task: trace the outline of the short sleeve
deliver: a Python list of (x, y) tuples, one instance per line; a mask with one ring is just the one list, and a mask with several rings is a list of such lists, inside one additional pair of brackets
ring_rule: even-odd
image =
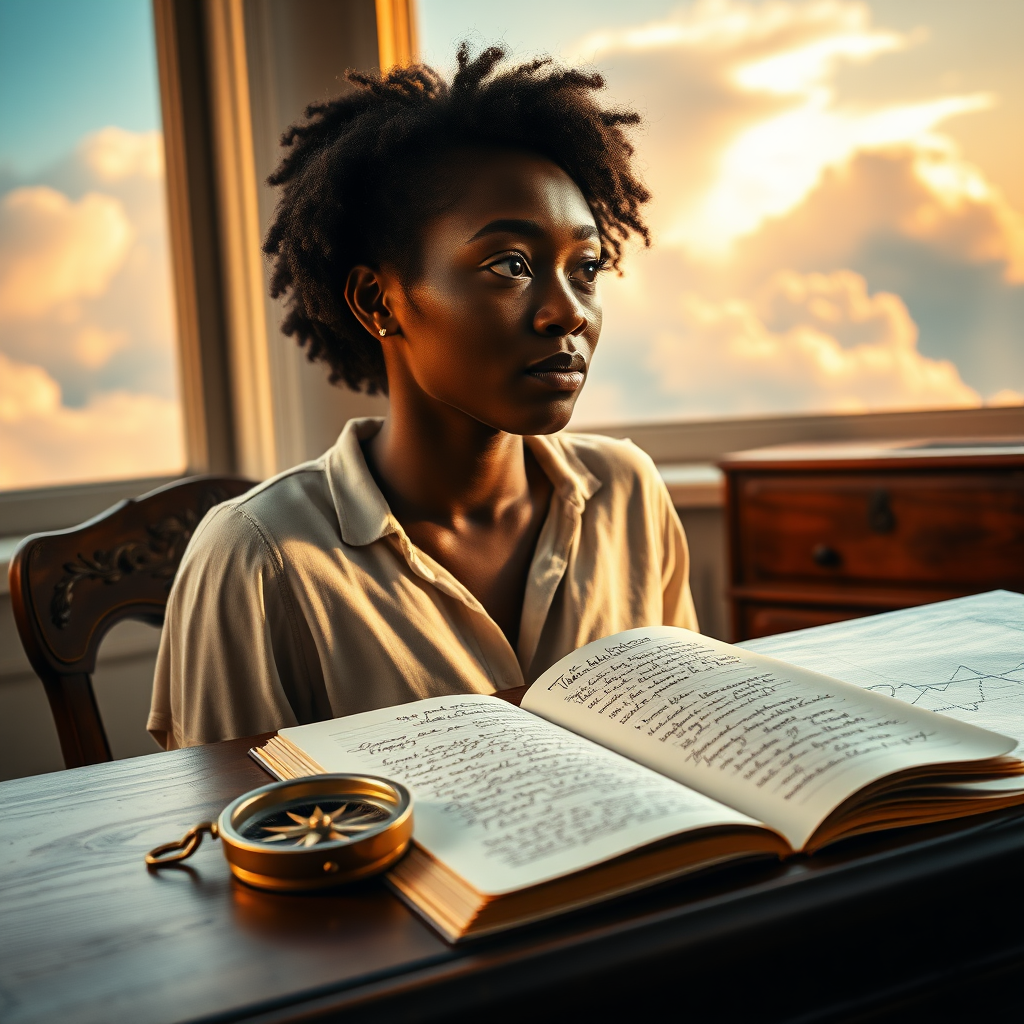
[(280, 556), (252, 519), (232, 503), (214, 508), (199, 526), (187, 550), (170, 593), (155, 672), (150, 715), (146, 726), (159, 744), (169, 749), (262, 733), (298, 723), (282, 679), (282, 666), (290, 676), (301, 665), (302, 655), (294, 641)]

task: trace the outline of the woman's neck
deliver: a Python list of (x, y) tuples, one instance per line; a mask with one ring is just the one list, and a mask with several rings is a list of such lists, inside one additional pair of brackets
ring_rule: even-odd
[(527, 586), (529, 569), (550, 501), (552, 485), (519, 436), (490, 428), (462, 412), (433, 400), (402, 402), (392, 396), (391, 409), (380, 431), (364, 445), (368, 464), (390, 508), (414, 544), (448, 570), (480, 601), (515, 651)]
[(451, 408), (409, 411), (404, 405), (393, 406), (379, 432), (366, 442), (366, 452), (371, 471), (399, 522), (427, 521), (450, 526), (471, 519), (481, 525), (498, 522), (511, 507), (530, 499), (530, 483), (522, 438), (486, 426)]

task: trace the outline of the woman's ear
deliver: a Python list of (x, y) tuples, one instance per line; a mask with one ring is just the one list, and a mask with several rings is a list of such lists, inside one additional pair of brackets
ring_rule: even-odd
[(381, 272), (364, 265), (359, 265), (351, 268), (346, 282), (344, 294), (350, 310), (367, 331), (379, 339), (384, 336), (401, 333), (398, 323), (391, 310), (387, 295), (387, 287), (389, 283)]

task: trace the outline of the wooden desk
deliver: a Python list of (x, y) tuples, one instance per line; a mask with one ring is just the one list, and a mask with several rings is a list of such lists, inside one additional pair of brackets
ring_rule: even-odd
[(520, 1021), (649, 1014), (674, 1021), (709, 1014), (719, 1021), (811, 1021), (1021, 1019), (1024, 993), (1024, 816), (996, 818), (957, 830), (935, 828), (849, 844), (845, 850), (775, 866), (734, 869), (464, 948), (450, 948), (376, 881), (333, 896), (280, 896), (261, 893), (233, 882), (217, 843), (204, 846), (185, 869), (148, 874), (141, 859), (147, 849), (218, 813), (236, 795), (268, 780), (245, 755), (248, 739), (100, 765), (0, 784), (0, 1018), (7, 1024), (78, 1022), (260, 1021)]

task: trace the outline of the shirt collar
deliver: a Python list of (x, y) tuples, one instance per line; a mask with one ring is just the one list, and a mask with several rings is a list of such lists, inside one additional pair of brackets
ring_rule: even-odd
[[(361, 445), (380, 430), (384, 419), (377, 417), (349, 419), (334, 446), (326, 454), (327, 476), (340, 526), (342, 540), (350, 546), (365, 546), (391, 534), (404, 535), (368, 468)], [(586, 502), (602, 485), (559, 435), (531, 435), (523, 438), (551, 482), (556, 494), (579, 512), (583, 511)]]
[(347, 422), (334, 446), (326, 454), (327, 477), (339, 522), (342, 539), (349, 546), (365, 546), (393, 533), (401, 531), (366, 462), (361, 444), (379, 431), (383, 423), (383, 417), (352, 418)]
[(524, 437), (524, 441), (551, 482), (556, 494), (566, 502), (582, 512), (586, 503), (601, 486), (601, 481), (591, 473), (575, 452), (564, 441), (561, 435), (529, 435)]

